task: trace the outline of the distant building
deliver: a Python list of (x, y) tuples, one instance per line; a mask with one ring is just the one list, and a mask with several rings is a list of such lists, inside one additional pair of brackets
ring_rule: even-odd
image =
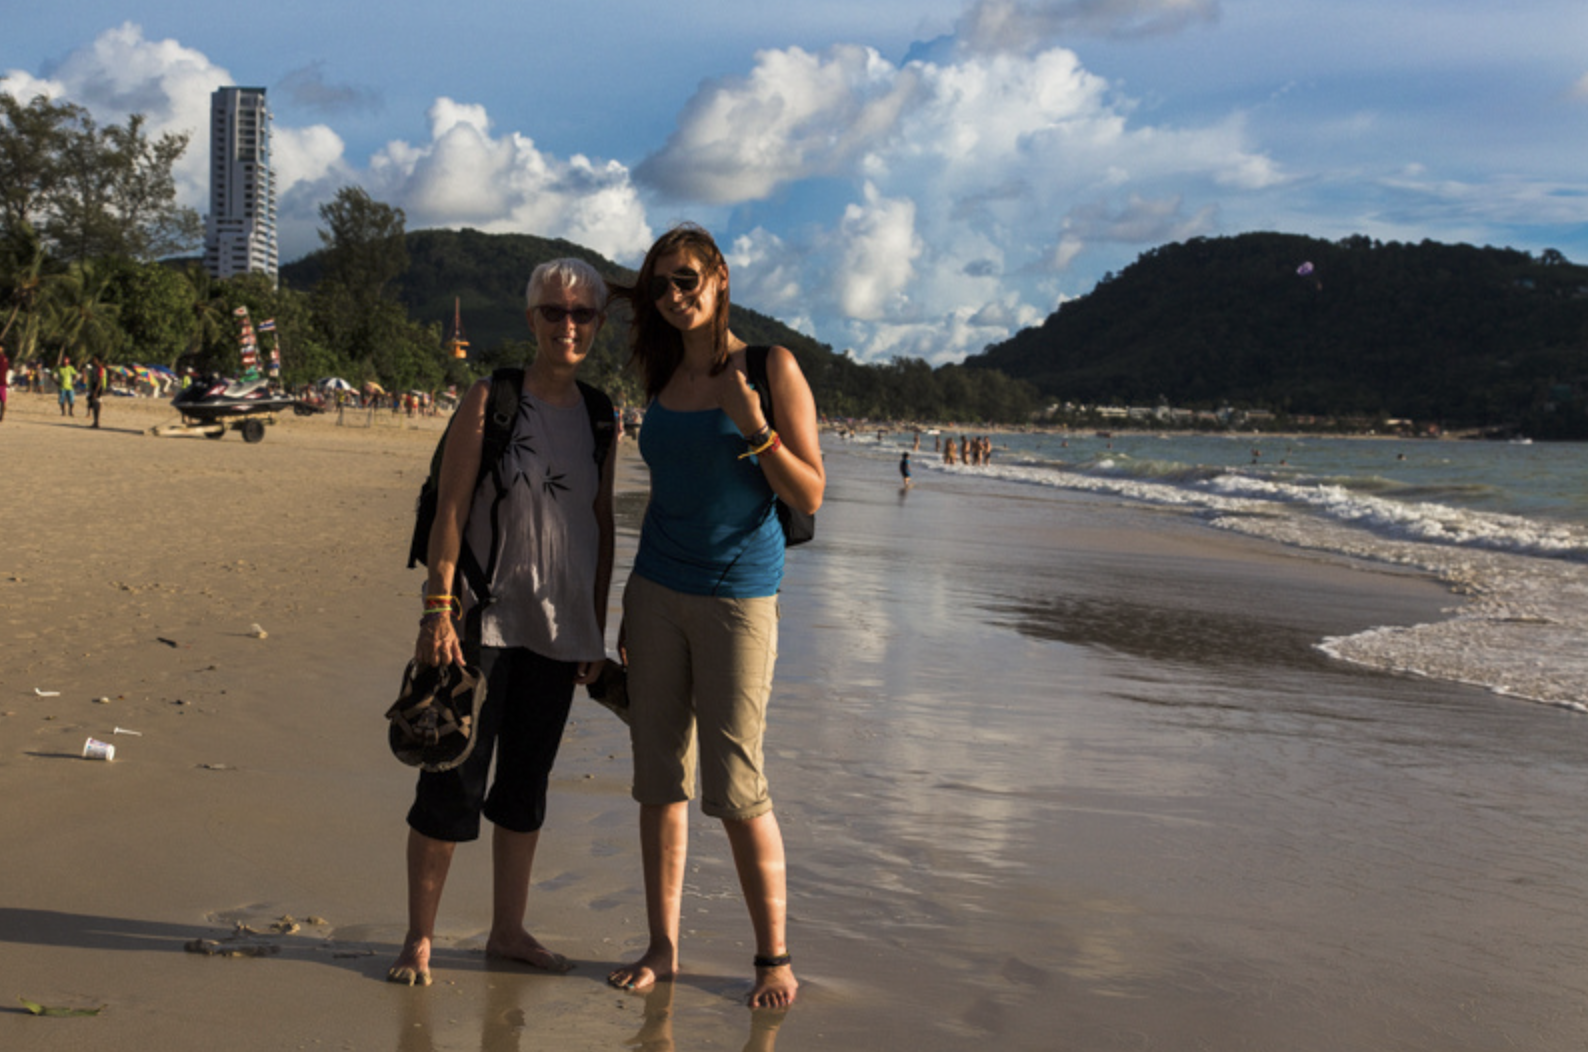
[(266, 105), (264, 88), (223, 87), (213, 92), (211, 102), (211, 158), (210, 203), (206, 226), (205, 267), (212, 276), (222, 279), (240, 274), (263, 273), (275, 284), (278, 279), (278, 260), (274, 174), (270, 162), (270, 113)]

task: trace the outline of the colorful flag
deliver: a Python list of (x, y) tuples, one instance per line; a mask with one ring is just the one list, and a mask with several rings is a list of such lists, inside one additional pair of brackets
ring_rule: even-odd
[(273, 319), (269, 319), (259, 323), (256, 329), (260, 332), (270, 332), (275, 330), (276, 325)]
[(247, 318), (249, 312), (247, 306), (240, 306), (235, 308), (233, 312), (235, 316)]

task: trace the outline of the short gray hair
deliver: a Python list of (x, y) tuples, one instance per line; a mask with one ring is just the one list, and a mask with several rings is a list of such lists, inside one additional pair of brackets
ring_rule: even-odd
[(565, 257), (543, 262), (533, 271), (526, 288), (526, 301), (529, 308), (534, 308), (546, 285), (556, 283), (569, 290), (589, 286), (596, 296), (595, 308), (605, 311), (609, 293), (605, 281), (592, 265), (580, 259)]

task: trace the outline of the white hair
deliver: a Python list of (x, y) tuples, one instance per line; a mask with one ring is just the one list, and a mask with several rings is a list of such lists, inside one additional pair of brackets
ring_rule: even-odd
[(565, 289), (575, 289), (589, 285), (596, 297), (595, 308), (605, 310), (608, 297), (608, 289), (604, 280), (592, 265), (580, 259), (564, 257), (542, 263), (533, 271), (526, 288), (526, 301), (529, 308), (536, 307), (541, 294), (548, 283), (560, 284)]

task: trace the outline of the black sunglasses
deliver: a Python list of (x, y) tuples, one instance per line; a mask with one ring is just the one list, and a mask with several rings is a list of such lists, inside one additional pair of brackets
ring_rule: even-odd
[(590, 323), (598, 316), (599, 311), (590, 307), (566, 308), (554, 305), (544, 304), (534, 308), (547, 323), (555, 325), (560, 324), (570, 316), (577, 325), (585, 325)]
[(653, 301), (660, 299), (668, 294), (670, 286), (685, 294), (693, 292), (700, 286), (701, 274), (691, 270), (682, 270), (670, 276), (654, 275), (650, 280), (648, 290)]

